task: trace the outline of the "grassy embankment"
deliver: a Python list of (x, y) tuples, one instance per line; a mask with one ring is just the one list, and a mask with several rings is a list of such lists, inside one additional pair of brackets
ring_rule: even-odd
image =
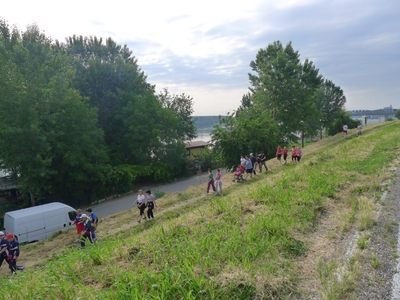
[[(358, 270), (348, 268), (349, 273), (340, 280), (330, 262), (341, 256), (340, 249), (327, 248), (337, 243), (354, 229), (361, 231), (372, 228), (374, 224), (373, 207), (381, 192), (381, 183), (392, 175), (386, 168), (399, 156), (400, 142), (400, 122), (389, 122), (366, 127), (361, 138), (354, 130), (346, 139), (340, 134), (305, 147), (303, 161), (296, 165), (278, 165), (276, 161), (270, 162), (271, 171), (259, 175), (245, 183), (232, 184), (230, 175), (225, 175), (225, 197), (204, 196), (204, 187), (194, 187), (183, 193), (167, 195), (159, 201), (160, 209), (155, 212), (158, 219), (136, 226), (136, 210), (103, 219), (100, 228), (98, 245), (80, 249), (72, 242), (74, 238), (71, 231), (47, 241), (20, 247), (28, 270), (7, 281), (5, 277), (0, 287), (0, 295), (8, 299), (291, 299), (306, 298), (308, 293), (316, 293), (322, 298), (335, 299), (345, 294), (352, 295)], [(52, 252), (45, 257), (49, 248)]]

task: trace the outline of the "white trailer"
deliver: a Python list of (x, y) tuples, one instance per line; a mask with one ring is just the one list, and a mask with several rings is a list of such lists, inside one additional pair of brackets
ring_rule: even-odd
[(4, 225), (6, 233), (12, 233), (17, 235), (19, 243), (39, 241), (51, 237), (55, 232), (66, 229), (74, 225), (73, 223), (76, 216), (76, 210), (68, 205), (58, 202), (51, 203), (33, 207), (7, 212), (4, 217)]

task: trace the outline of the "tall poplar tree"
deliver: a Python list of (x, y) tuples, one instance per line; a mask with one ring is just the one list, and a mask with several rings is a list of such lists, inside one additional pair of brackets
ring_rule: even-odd
[(258, 103), (262, 107), (270, 114), (273, 120), (279, 124), (282, 136), (289, 140), (295, 138), (293, 134), (297, 132), (312, 132), (312, 120), (318, 112), (315, 105), (314, 92), (318, 88), (322, 81), (322, 76), (314, 66), (312, 62), (306, 59), (303, 65), (300, 61), (300, 56), (299, 52), (294, 50), (290, 42), (284, 48), (280, 41), (275, 41), (264, 49), (260, 49), (256, 56), (256, 60), (250, 63), (253, 73), (249, 73), (249, 79), (251, 83), (250, 89), (253, 94), (253, 101)]

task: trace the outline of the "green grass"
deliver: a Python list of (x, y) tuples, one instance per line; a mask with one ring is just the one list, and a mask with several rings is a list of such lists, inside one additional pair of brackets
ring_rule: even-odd
[[(226, 196), (202, 198), (184, 209), (178, 208), (157, 216), (156, 221), (135, 226), (116, 235), (105, 237), (95, 246), (90, 245), (84, 249), (68, 248), (39, 268), (22, 273), (10, 280), (3, 281), (0, 290), (0, 295), (12, 295), (5, 299), (218, 299), (288, 299), (290, 295), (301, 294), (297, 284), (302, 279), (298, 269), (298, 263), (308, 252), (311, 241), (304, 236), (312, 234), (327, 210), (328, 202), (348, 207), (348, 214), (342, 218), (343, 228), (349, 229), (356, 223), (360, 231), (373, 228), (374, 193), (379, 193), (379, 181), (383, 179), (384, 170), (395, 157), (394, 149), (400, 148), (399, 130), (400, 122), (390, 122), (365, 131), (362, 137), (334, 138), (317, 152), (306, 154), (302, 163), (296, 165), (280, 166), (245, 183), (226, 188)], [(355, 262), (351, 260), (340, 281), (335, 274), (339, 268), (337, 261), (324, 262), (320, 259), (315, 267), (322, 286), (321, 294), (327, 299), (339, 299), (351, 294), (354, 289)], [(170, 198), (165, 194), (158, 203), (163, 207), (200, 196), (191, 190)], [(360, 249), (366, 249), (368, 238), (360, 238), (357, 244)], [(379, 267), (379, 262), (371, 256), (371, 265), (375, 268)]]

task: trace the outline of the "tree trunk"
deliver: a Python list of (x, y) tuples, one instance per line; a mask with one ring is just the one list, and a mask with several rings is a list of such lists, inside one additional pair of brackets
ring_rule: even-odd
[(31, 203), (31, 207), (35, 206), (35, 198), (32, 192), (29, 192), (30, 196)]

